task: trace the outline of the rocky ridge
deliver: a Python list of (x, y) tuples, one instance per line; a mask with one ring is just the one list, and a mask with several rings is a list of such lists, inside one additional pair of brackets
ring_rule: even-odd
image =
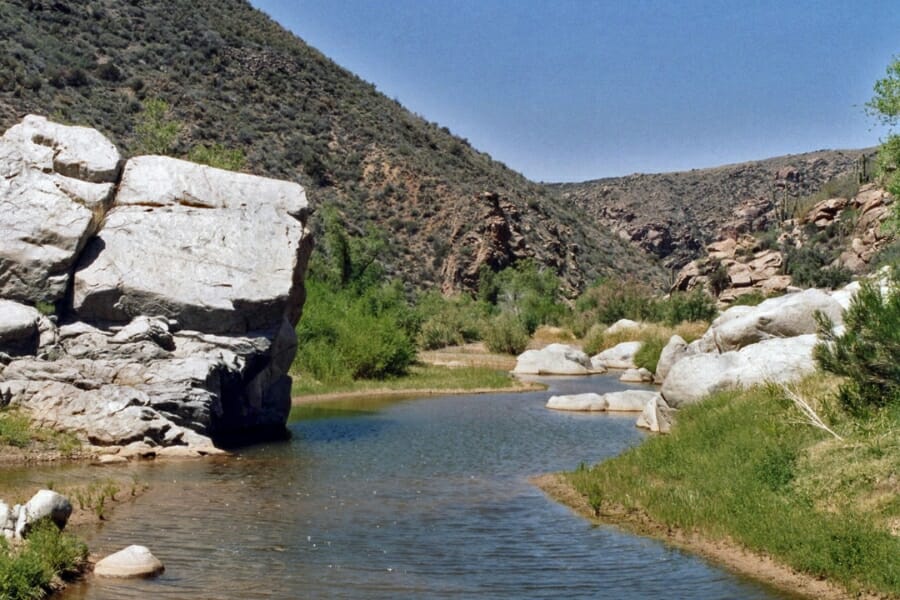
[(550, 185), (550, 189), (559, 194), (562, 201), (576, 207), (619, 236), (662, 260), (669, 269), (677, 269), (694, 259), (701, 257), (705, 246), (717, 239), (763, 230), (776, 219), (777, 207), (787, 199), (795, 199), (817, 191), (830, 180), (856, 174), (861, 156), (872, 156), (872, 149), (862, 150), (827, 150), (705, 169), (659, 174), (637, 174), (578, 183)]
[[(792, 277), (785, 273), (786, 259), (785, 250), (814, 246), (818, 238), (829, 235), (842, 249), (832, 262), (831, 267), (843, 268), (856, 275), (868, 272), (876, 255), (893, 240), (894, 236), (882, 226), (889, 217), (894, 199), (886, 191), (874, 184), (865, 184), (851, 197), (834, 197), (816, 203), (801, 217), (783, 221), (778, 224), (780, 232), (773, 247), (764, 238), (732, 230), (706, 246), (704, 256), (685, 265), (676, 276), (671, 290), (685, 291), (703, 287), (716, 294), (722, 303), (730, 303), (740, 296), (755, 292), (765, 297), (785, 292), (792, 284)], [(721, 270), (723, 275), (720, 290), (713, 281), (717, 270)]]
[(200, 453), (243, 436), (282, 434), (290, 405), (289, 368), (296, 350), (295, 328), (303, 303), (303, 277), (313, 241), (307, 228), (309, 211), (304, 189), (297, 184), (224, 171), (164, 157), (140, 156), (123, 163), (115, 146), (93, 129), (54, 124), (41, 117), (29, 116), (0, 138), (0, 228), (5, 232), (0, 244), (0, 405), (25, 408), (40, 425), (74, 432), (95, 446), (137, 445), (132, 451), (178, 445)]

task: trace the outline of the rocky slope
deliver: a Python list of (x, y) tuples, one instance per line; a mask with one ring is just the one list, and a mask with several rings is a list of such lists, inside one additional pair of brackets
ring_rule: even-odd
[(779, 210), (786, 210), (803, 197), (818, 191), (830, 181), (856, 175), (862, 155), (871, 157), (873, 150), (821, 151), (706, 169), (657, 174), (638, 174), (571, 184), (551, 185), (550, 190), (560, 194), (563, 201), (662, 260), (669, 269), (676, 269), (701, 256), (706, 245), (723, 237), (763, 230), (776, 220)]
[[(729, 303), (743, 295), (753, 293), (766, 296), (784, 292), (794, 283), (807, 284), (799, 270), (803, 268), (817, 270), (829, 269), (842, 271), (847, 277), (868, 272), (875, 266), (881, 252), (889, 247), (896, 237), (883, 225), (890, 216), (894, 198), (875, 184), (865, 184), (856, 193), (825, 199), (814, 204), (797, 217), (777, 222), (777, 216), (766, 217), (771, 223), (769, 230), (755, 234), (726, 231), (715, 241), (706, 246), (705, 255), (685, 265), (676, 276), (672, 289), (684, 291), (703, 287), (715, 294), (721, 302)], [(795, 282), (792, 275), (800, 275), (801, 281)], [(822, 262), (809, 264), (811, 259)]]
[(134, 445), (133, 451), (153, 451), (154, 447), (183, 446), (194, 452), (212, 451), (212, 446), (244, 436), (282, 434), (290, 406), (291, 380), (287, 373), (297, 349), (295, 327), (304, 302), (303, 278), (312, 245), (307, 223), (310, 210), (301, 185), (205, 167), (167, 157), (139, 156), (123, 162), (116, 147), (96, 130), (53, 123), (30, 115), (0, 138), (0, 382), (0, 405), (25, 408), (40, 425), (73, 431), (95, 446)]
[[(576, 289), (602, 275), (628, 274), (662, 282), (662, 273), (653, 260), (568, 205), (557, 203), (548, 190), (524, 178), (439, 126), (413, 114), (360, 79), (341, 68), (241, 0), (144, 0), (135, 3), (110, 0), (14, 0), (0, 3), (0, 127), (7, 128), (29, 112), (54, 115), (58, 119), (99, 129), (128, 155), (136, 152), (135, 117), (145, 99), (162, 98), (172, 107), (173, 117), (183, 125), (173, 152), (183, 154), (194, 145), (219, 143), (245, 151), (248, 172), (296, 181), (308, 188), (312, 205), (336, 204), (350, 232), (361, 234), (371, 225), (381, 229), (392, 242), (390, 252), (381, 258), (390, 271), (416, 286), (450, 290), (471, 287), (482, 263), (496, 268), (529, 256), (558, 272), (569, 289)], [(483, 193), (498, 200), (484, 203)]]

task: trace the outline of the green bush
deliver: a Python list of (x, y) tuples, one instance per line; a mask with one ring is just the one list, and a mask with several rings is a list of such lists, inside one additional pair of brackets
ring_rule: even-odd
[(169, 104), (161, 99), (156, 98), (146, 100), (142, 105), (142, 110), (137, 114), (134, 129), (137, 154), (169, 155), (174, 149), (175, 141), (181, 129), (181, 124), (172, 118)]
[(656, 295), (653, 289), (639, 282), (631, 281), (606, 280), (587, 289), (576, 301), (577, 320), (580, 321), (582, 333), (595, 323), (611, 324), (621, 319), (626, 318), (638, 321), (647, 320), (654, 315), (656, 308)]
[(485, 328), (483, 338), (486, 346), (491, 352), (514, 355), (522, 353), (526, 348), (529, 341), (529, 335), (522, 321), (511, 313), (502, 313), (489, 321)]
[(201, 144), (193, 147), (187, 156), (187, 159), (193, 162), (206, 165), (217, 168), (234, 171), (241, 171), (244, 167), (246, 163), (246, 158), (243, 150), (227, 148), (223, 144), (215, 143), (208, 146)]
[(541, 325), (559, 325), (567, 315), (568, 309), (560, 300), (559, 294), (561, 286), (559, 279), (551, 270), (539, 267), (537, 263), (530, 259), (520, 262), (497, 273), (484, 268), (479, 275), (479, 298), (483, 301), (496, 306), (501, 312), (510, 312), (516, 314), (530, 336)]
[(307, 297), (303, 317), (297, 327), (299, 348), (294, 363), (295, 371), (322, 381), (334, 382), (365, 378), (381, 378), (403, 375), (415, 358), (415, 348), (412, 341), (413, 322), (401, 291), (392, 286), (376, 287), (358, 295), (351, 290), (334, 290), (323, 282), (311, 281), (307, 283)]
[(896, 269), (889, 278), (890, 292), (885, 296), (878, 285), (868, 281), (864, 282), (844, 315), (844, 333), (839, 336), (834, 335), (831, 321), (819, 315), (819, 334), (824, 341), (815, 347), (815, 358), (823, 370), (847, 377), (847, 381), (840, 386), (839, 397), (844, 407), (855, 413), (863, 413), (869, 409), (891, 405), (900, 405), (900, 294)]
[(691, 292), (674, 292), (668, 297), (657, 302), (651, 320), (662, 322), (670, 326), (674, 326), (682, 322), (695, 321), (711, 321), (718, 313), (714, 299), (701, 289), (697, 288)]
[(827, 288), (835, 289), (849, 282), (853, 275), (847, 268), (827, 266), (830, 260), (822, 251), (810, 246), (789, 249), (785, 258), (784, 272), (792, 276), (792, 281), (796, 286)]
[(417, 340), (419, 347), (427, 350), (463, 344), (481, 339), (483, 325), (487, 308), (466, 295), (461, 295), (449, 298), (445, 297), (438, 292), (426, 292), (417, 298), (416, 311), (421, 322)]
[(634, 356), (634, 362), (637, 367), (648, 369), (651, 373), (655, 373), (661, 353), (668, 341), (667, 339), (659, 336), (652, 335), (643, 339), (643, 343)]
[(34, 527), (24, 545), (14, 549), (9, 546), (4, 538), (0, 537), (0, 598), (7, 600), (32, 600), (45, 597), (50, 588), (52, 580), (59, 575), (66, 575), (76, 571), (87, 557), (87, 548), (83, 543), (72, 536), (61, 532), (50, 521), (41, 521)]

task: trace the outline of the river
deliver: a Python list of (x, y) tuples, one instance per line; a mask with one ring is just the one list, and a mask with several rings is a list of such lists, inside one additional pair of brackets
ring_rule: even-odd
[[(161, 577), (144, 581), (92, 580), (71, 586), (63, 596), (66, 600), (175, 599), (412, 598), (716, 598), (781, 599), (790, 597), (711, 565), (700, 559), (652, 540), (629, 535), (612, 527), (594, 526), (548, 498), (527, 482), (531, 475), (576, 467), (618, 454), (647, 435), (634, 428), (635, 415), (556, 413), (543, 407), (550, 394), (624, 389), (612, 376), (548, 379), (551, 389), (544, 392), (437, 397), (415, 400), (361, 399), (295, 409), (290, 424), (292, 440), (246, 448), (225, 459), (155, 462), (117, 467), (151, 488), (134, 502), (118, 506), (113, 519), (84, 534), (93, 552), (104, 554), (134, 543), (148, 546), (167, 566)], [(6, 477), (40, 486), (50, 481), (71, 483), (103, 475), (98, 467), (70, 466), (12, 471)]]

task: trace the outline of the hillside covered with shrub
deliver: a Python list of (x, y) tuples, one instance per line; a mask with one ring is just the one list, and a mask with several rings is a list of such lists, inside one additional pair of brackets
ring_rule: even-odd
[(476, 288), (481, 265), (497, 270), (528, 257), (559, 275), (568, 290), (578, 289), (601, 276), (628, 273), (646, 280), (659, 280), (660, 272), (652, 260), (590, 220), (583, 219), (575, 207), (557, 202), (550, 190), (530, 182), (437, 124), (411, 113), (369, 84), (337, 65), (244, 1), (147, 0), (126, 2), (110, 0), (16, 0), (0, 3), (0, 130), (10, 126), (26, 113), (44, 114), (56, 120), (98, 128), (129, 155), (143, 150), (137, 142), (138, 114), (159, 99), (169, 107), (167, 118), (178, 125), (169, 153), (185, 157), (200, 146), (238, 150), (245, 156), (244, 171), (298, 181), (307, 187), (313, 206), (334, 205), (353, 236), (379, 229), (388, 242), (379, 258), (388, 271), (415, 287), (439, 287), (446, 291)]

